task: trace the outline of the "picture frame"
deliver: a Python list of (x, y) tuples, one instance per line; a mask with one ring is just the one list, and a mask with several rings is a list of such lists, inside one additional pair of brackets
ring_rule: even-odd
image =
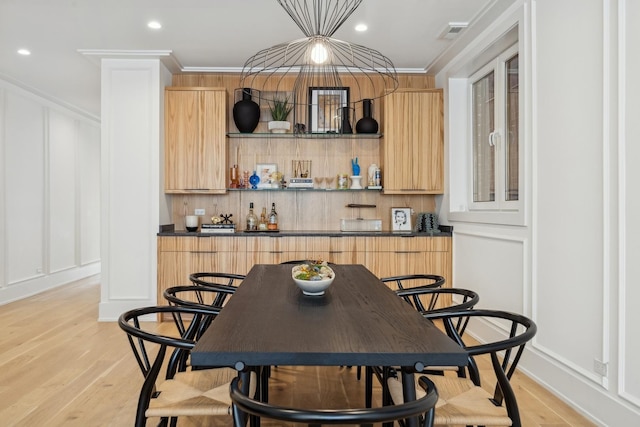
[(406, 208), (392, 207), (391, 210), (391, 219), (392, 231), (407, 232), (412, 232), (411, 208)]
[(272, 174), (277, 171), (277, 164), (269, 163), (258, 163), (255, 170), (257, 175), (260, 177), (260, 181), (257, 186), (257, 188), (273, 188), (274, 184), (278, 185), (272, 178)]
[(349, 106), (349, 87), (309, 87), (309, 122), (310, 126), (309, 131), (312, 133), (338, 133), (340, 126), (339, 120), (340, 114), (340, 108)]

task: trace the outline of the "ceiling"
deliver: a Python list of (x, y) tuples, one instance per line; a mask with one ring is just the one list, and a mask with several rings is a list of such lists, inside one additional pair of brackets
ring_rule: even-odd
[[(100, 57), (133, 54), (163, 53), (165, 61), (173, 72), (202, 71), (240, 71), (246, 59), (265, 47), (303, 37), (300, 30), (275, 0), (0, 0), (0, 78), (82, 111), (100, 117)], [(477, 32), (515, 0), (365, 0), (335, 34), (335, 38), (363, 45), (377, 50), (392, 60), (398, 72), (437, 72), (441, 58), (460, 44), (461, 35), (457, 41), (439, 37), (450, 22), (469, 22), (469, 27), (461, 34)], [(151, 20), (159, 21), (163, 27), (159, 30), (149, 29), (146, 24)], [(354, 31), (355, 25), (361, 22), (368, 24), (368, 31), (361, 33)], [(19, 48), (30, 49), (31, 55), (25, 57), (16, 53)]]

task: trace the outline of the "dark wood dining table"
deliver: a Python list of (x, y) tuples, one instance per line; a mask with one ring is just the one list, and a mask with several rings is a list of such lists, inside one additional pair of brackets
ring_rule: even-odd
[[(292, 265), (257, 264), (253, 266), (231, 299), (194, 347), (191, 356), (193, 367), (229, 366), (245, 374), (248, 369), (273, 366), (401, 366), (405, 400), (416, 399), (414, 374), (427, 366), (466, 365), (468, 353), (400, 298), (363, 265), (332, 265), (335, 275), (334, 281), (322, 296), (305, 296), (291, 278)], [(410, 420), (409, 425), (417, 425), (417, 420)]]

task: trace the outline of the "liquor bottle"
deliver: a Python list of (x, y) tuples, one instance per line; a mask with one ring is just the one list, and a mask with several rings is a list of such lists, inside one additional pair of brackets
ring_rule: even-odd
[(266, 211), (266, 207), (263, 207), (258, 225), (258, 230), (261, 231), (265, 231), (268, 229), (267, 216)]
[(258, 220), (257, 216), (254, 214), (253, 209), (253, 202), (251, 202), (250, 205), (249, 212), (246, 217), (246, 230), (250, 231), (254, 231), (257, 230)]
[(268, 229), (271, 230), (277, 230), (278, 228), (278, 218), (277, 213), (275, 209), (275, 203), (272, 203), (272, 208), (269, 216), (268, 225)]

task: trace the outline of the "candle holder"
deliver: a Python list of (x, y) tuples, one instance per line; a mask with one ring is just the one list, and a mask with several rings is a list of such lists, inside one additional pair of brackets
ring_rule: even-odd
[(311, 178), (311, 170), (312, 160), (292, 160), (293, 178)]
[(239, 166), (235, 165), (234, 166), (230, 168), (230, 188), (238, 188), (239, 186), (238, 167)]

